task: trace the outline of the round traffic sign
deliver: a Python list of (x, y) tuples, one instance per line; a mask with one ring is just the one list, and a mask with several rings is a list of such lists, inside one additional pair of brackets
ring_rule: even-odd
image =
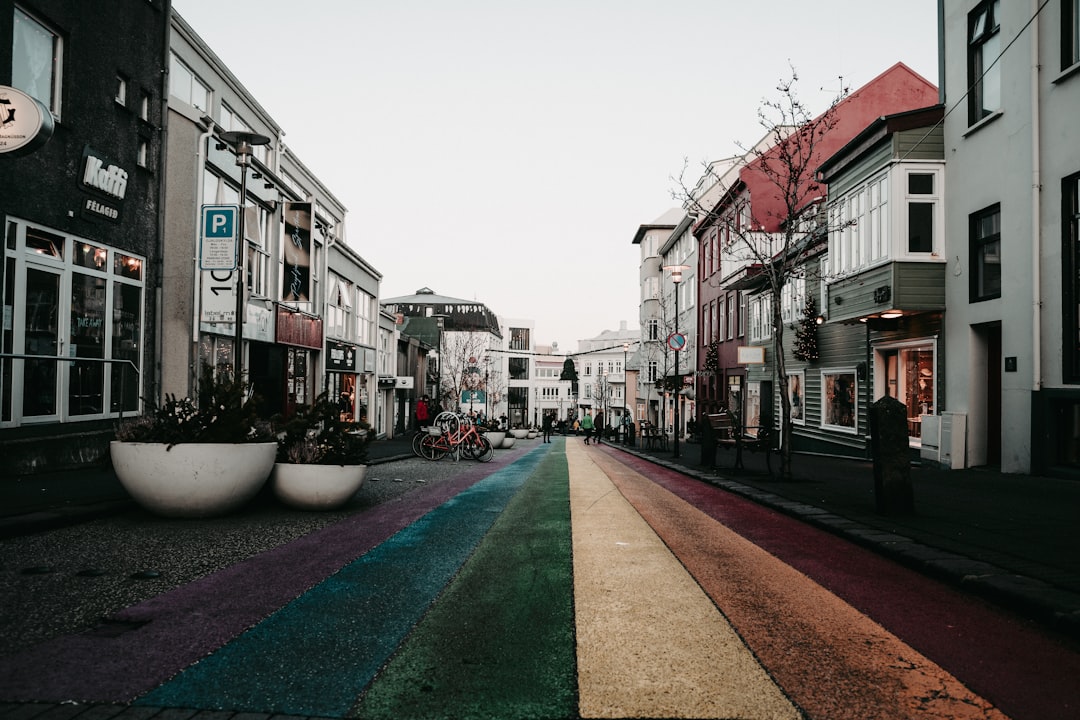
[(686, 337), (679, 333), (673, 333), (667, 337), (667, 343), (670, 348), (675, 351), (680, 351), (686, 346)]

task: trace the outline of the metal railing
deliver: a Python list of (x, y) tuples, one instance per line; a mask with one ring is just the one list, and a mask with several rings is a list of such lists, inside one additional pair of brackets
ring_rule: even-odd
[[(79, 363), (97, 363), (113, 365), (128, 365), (134, 371), (137, 383), (141, 374), (139, 369), (131, 359), (115, 359), (53, 356), (49, 355), (40, 355), (5, 353), (0, 353), (0, 364), (6, 360), (25, 360)], [(125, 382), (127, 374), (126, 368), (122, 368), (120, 375), (119, 401), (116, 419), (122, 419), (124, 415)], [(113, 410), (106, 411), (103, 402), (102, 414), (108, 418)]]

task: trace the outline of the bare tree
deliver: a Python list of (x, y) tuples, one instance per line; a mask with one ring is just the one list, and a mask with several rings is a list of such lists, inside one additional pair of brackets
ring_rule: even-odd
[[(720, 176), (715, 165), (706, 165), (706, 174), (713, 173), (712, 181), (689, 186), (680, 179), (676, 196), (692, 214), (698, 214), (699, 224), (719, 227), (723, 264), (742, 267), (756, 278), (768, 302), (773, 354), (781, 401), (781, 477), (790, 478), (792, 423), (785, 346), (785, 327), (782, 314), (785, 287), (792, 279), (806, 279), (808, 259), (828, 236), (818, 211), (824, 192), (815, 180), (815, 170), (825, 160), (822, 143), (837, 124), (837, 106), (848, 94), (844, 88), (824, 112), (814, 117), (796, 94), (797, 73), (792, 69), (791, 78), (778, 83), (776, 100), (764, 100), (758, 112), (760, 125), (766, 130), (766, 141), (746, 150), (740, 163), (721, 166), (729, 171)], [(701, 186), (721, 183), (718, 202), (702, 204)]]

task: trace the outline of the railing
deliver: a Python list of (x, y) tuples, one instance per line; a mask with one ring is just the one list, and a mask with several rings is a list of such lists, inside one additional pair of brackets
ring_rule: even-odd
[[(79, 363), (95, 363), (127, 365), (135, 372), (137, 382), (140, 375), (140, 371), (133, 361), (126, 359), (115, 359), (72, 357), (63, 357), (47, 355), (39, 355), (4, 353), (0, 353), (0, 361), (9, 360), (25, 360)], [(123, 368), (120, 374), (119, 403), (119, 409), (117, 413), (117, 418), (122, 420), (124, 411), (126, 368)], [(107, 417), (112, 410), (106, 412), (103, 402), (102, 413)]]

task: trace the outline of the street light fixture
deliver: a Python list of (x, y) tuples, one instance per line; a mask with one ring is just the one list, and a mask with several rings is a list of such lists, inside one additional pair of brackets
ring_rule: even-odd
[[(686, 265), (669, 265), (662, 268), (671, 272), (671, 279), (675, 287), (674, 297), (675, 301), (675, 310), (674, 314), (675, 324), (675, 331), (669, 339), (669, 346), (674, 351), (675, 359), (675, 374), (676, 382), (682, 384), (679, 375), (679, 353), (685, 344), (685, 339), (679, 333), (679, 290), (678, 286), (682, 280), (683, 271), (690, 268)], [(679, 387), (675, 387), (674, 396), (674, 421), (673, 458), (679, 458), (679, 437), (680, 425), (679, 408), (680, 404)]]
[(242, 349), (244, 320), (246, 313), (246, 297), (245, 259), (247, 252), (247, 245), (245, 233), (247, 173), (254, 145), (267, 145), (270, 141), (269, 137), (251, 131), (227, 131), (220, 134), (220, 139), (226, 143), (234, 146), (236, 157), (236, 165), (241, 168), (240, 209), (238, 223), (237, 292), (236, 307), (234, 349), (234, 368), (238, 379), (243, 367)]
[(623, 373), (624, 382), (623, 413), (622, 425), (623, 429), (623, 443), (628, 445), (629, 437), (628, 439), (629, 424), (627, 420), (627, 414), (628, 380), (627, 357), (629, 343), (623, 342), (623, 349), (624, 354)]
[(438, 408), (443, 411), (442, 402), (441, 388), (442, 368), (443, 336), (445, 326), (445, 320), (450, 316), (445, 314), (434, 314), (430, 316), (436, 319), (438, 334), (438, 358), (436, 380), (436, 403)]

